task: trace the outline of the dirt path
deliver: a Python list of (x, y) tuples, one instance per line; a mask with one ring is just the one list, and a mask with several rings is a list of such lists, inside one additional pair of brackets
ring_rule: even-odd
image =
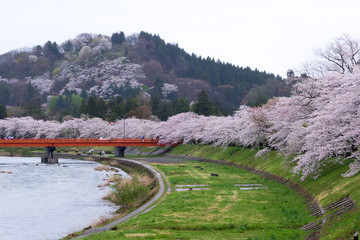
[[(153, 205), (163, 194), (165, 191), (170, 192), (171, 190), (169, 187), (165, 190), (165, 186), (162, 176), (161, 178), (162, 174), (156, 170), (151, 166), (149, 164), (134, 160), (126, 159), (120, 159), (120, 161), (125, 161), (137, 164), (142, 166), (146, 168), (152, 172), (159, 183), (159, 190), (157, 194), (148, 202), (140, 207), (129, 214), (106, 225), (102, 227), (96, 228), (91, 228), (87, 230), (86, 230), (79, 236), (72, 239), (79, 239), (91, 235), (89, 234), (97, 233), (110, 230), (113, 227), (118, 224), (126, 221), (134, 217), (142, 214), (150, 210), (157, 205)], [(165, 180), (165, 176), (163, 176), (164, 178)]]
[(165, 156), (161, 157), (140, 157), (132, 158), (135, 160), (145, 162), (152, 164), (157, 164), (155, 163), (164, 164), (172, 164), (188, 162), (189, 160), (179, 157), (174, 157)]

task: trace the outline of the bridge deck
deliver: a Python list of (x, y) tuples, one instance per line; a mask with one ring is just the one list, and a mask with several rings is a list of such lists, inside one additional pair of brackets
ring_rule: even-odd
[(159, 139), (0, 139), (0, 147), (49, 147), (84, 146), (142, 146), (175, 146), (179, 144), (167, 144), (159, 143)]

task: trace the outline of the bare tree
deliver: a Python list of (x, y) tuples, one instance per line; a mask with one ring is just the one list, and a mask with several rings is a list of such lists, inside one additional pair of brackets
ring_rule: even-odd
[(4, 54), (0, 55), (0, 64), (4, 64), (4, 63), (8, 64), (9, 63), (15, 62), (16, 56), (18, 53), (19, 55), (19, 51), (15, 50), (11, 51), (10, 51)]
[(295, 70), (297, 75), (302, 76), (306, 75), (307, 76), (311, 78), (316, 79), (323, 77), (324, 75), (328, 70), (324, 61), (317, 60), (313, 60), (313, 61), (306, 62), (302, 64), (300, 68)]
[(325, 61), (325, 67), (327, 71), (334, 71), (342, 73), (342, 74), (347, 73), (353, 73), (353, 67), (359, 62), (360, 56), (360, 43), (357, 39), (353, 39), (350, 35), (345, 34), (335, 39), (330, 43), (328, 45), (325, 49), (318, 49), (316, 52), (317, 55)]

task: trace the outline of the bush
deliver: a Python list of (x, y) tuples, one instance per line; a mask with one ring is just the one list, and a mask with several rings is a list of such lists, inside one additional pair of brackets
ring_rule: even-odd
[(112, 185), (113, 190), (104, 198), (113, 202), (119, 206), (124, 209), (128, 209), (139, 206), (142, 202), (146, 200), (148, 196), (151, 191), (151, 186), (153, 182), (151, 178), (145, 175), (132, 175), (131, 178), (122, 178), (116, 179), (115, 183), (116, 184)]
[(60, 68), (56, 68), (52, 71), (51, 76), (52, 80), (54, 78), (58, 75), (60, 75), (58, 74), (62, 71), (61, 70)]

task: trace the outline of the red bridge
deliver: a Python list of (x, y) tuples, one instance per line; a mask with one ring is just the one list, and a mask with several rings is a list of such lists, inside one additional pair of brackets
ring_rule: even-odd
[(165, 144), (159, 143), (159, 139), (0, 139), (0, 147), (50, 147), (79, 146), (175, 146), (179, 144)]
[(139, 139), (0, 139), (0, 147), (45, 147), (46, 151), (46, 157), (42, 158), (42, 162), (47, 163), (58, 163), (58, 159), (53, 156), (53, 152), (55, 151), (55, 147), (78, 146), (115, 146), (115, 155), (117, 156), (124, 157), (124, 152), (127, 146), (175, 146), (179, 144), (169, 144), (159, 143), (159, 139), (147, 139), (141, 138)]

